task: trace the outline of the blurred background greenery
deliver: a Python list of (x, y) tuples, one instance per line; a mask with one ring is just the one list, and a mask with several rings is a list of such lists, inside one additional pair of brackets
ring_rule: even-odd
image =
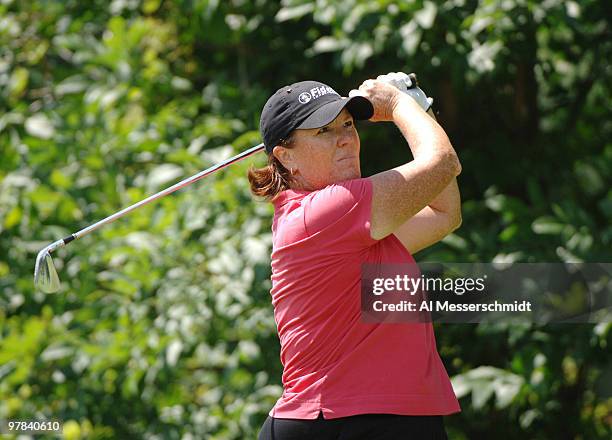
[[(612, 152), (610, 11), (605, 1), (463, 0), (426, 1), (352, 0), (253, 0), (0, 0), (0, 419), (58, 419), (66, 421), (65, 438), (252, 439), (281, 392), (279, 348), (269, 295), (271, 206), (251, 199), (245, 174), (249, 164), (264, 164), (263, 154), (134, 213), (55, 253), (62, 286), (60, 294), (47, 295), (34, 291), (32, 273), (38, 249), (256, 143), (259, 112), (267, 97), (283, 84), (304, 79), (319, 79), (344, 94), (368, 78), (392, 71), (418, 72), (422, 87), (435, 99), (438, 116), (459, 154), (464, 169), (459, 179), (463, 202), (463, 226), (444, 241), (416, 255), (417, 261), (611, 262), (612, 252)], [(437, 325), (438, 347), (461, 401), (463, 412), (447, 419), (451, 439), (606, 439), (611, 437), (612, 413), (611, 323), (537, 326), (499, 324), (495, 325)], [(360, 127), (364, 176), (395, 166), (410, 156), (393, 125), (363, 123)]]

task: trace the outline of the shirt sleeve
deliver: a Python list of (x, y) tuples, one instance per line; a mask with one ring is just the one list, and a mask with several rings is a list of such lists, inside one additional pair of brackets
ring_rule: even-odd
[(366, 247), (378, 242), (370, 237), (370, 228), (372, 197), (372, 184), (370, 178), (361, 178), (341, 182), (328, 186), (309, 195), (304, 201), (304, 225), (308, 236), (320, 235), (327, 242), (340, 242), (357, 247)]

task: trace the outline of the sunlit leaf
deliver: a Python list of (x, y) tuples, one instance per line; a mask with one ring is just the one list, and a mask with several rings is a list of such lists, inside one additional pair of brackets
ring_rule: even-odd
[(26, 119), (25, 124), (25, 129), (30, 135), (44, 139), (48, 139), (52, 138), (55, 133), (55, 129), (49, 118), (43, 114), (37, 114)]

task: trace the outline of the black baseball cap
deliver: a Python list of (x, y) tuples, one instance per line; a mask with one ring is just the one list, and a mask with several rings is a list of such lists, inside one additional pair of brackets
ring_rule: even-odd
[(333, 121), (345, 107), (357, 121), (371, 118), (373, 114), (373, 106), (369, 100), (362, 96), (342, 97), (328, 85), (315, 81), (301, 81), (281, 88), (270, 97), (262, 110), (260, 122), (260, 130), (267, 154), (270, 154), (275, 146), (288, 136), (294, 129), (305, 129), (318, 128), (326, 125)]

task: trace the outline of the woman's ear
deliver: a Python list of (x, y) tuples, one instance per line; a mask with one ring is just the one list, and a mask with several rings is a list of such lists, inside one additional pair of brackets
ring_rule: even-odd
[(295, 168), (293, 155), (291, 149), (283, 147), (284, 146), (276, 145), (273, 150), (272, 153), (280, 162), (287, 170)]

